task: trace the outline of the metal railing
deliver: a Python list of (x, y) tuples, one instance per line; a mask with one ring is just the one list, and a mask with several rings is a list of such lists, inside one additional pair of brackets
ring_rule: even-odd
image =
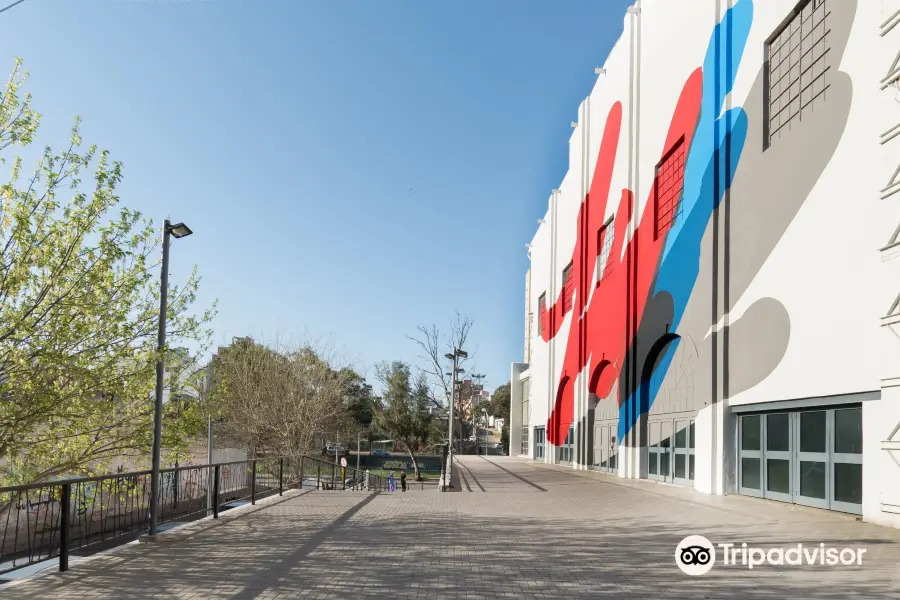
[[(150, 486), (151, 470), (102, 476), (76, 478), (0, 488), (0, 575), (58, 556), (60, 572), (68, 569), (70, 551), (95, 552), (136, 539), (149, 528)], [(216, 519), (222, 511), (274, 495), (282, 495), (285, 489), (348, 490), (384, 491), (389, 486), (385, 478), (313, 458), (264, 457), (251, 460), (160, 469), (159, 524), (184, 523), (211, 516)]]

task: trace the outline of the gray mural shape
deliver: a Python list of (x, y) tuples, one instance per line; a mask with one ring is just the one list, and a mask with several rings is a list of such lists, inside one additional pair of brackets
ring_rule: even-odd
[[(712, 381), (712, 336), (707, 336), (710, 326), (722, 317), (722, 306), (729, 314), (761, 269), (810, 194), (832, 157), (846, 128), (852, 100), (852, 84), (849, 76), (838, 69), (848, 41), (856, 10), (856, 1), (830, 2), (827, 89), (822, 100), (803, 120), (792, 124), (787, 132), (764, 150), (765, 90), (763, 68), (758, 74), (743, 107), (748, 117), (747, 137), (731, 188), (719, 208), (719, 240), (714, 239), (714, 223), (710, 223), (703, 241), (700, 272), (694, 292), (687, 306), (679, 333), (692, 335), (700, 347), (699, 382)], [(738, 318), (724, 327), (718, 339), (727, 350), (727, 362), (722, 371), (723, 394), (730, 397), (752, 388), (770, 376), (786, 353), (791, 334), (790, 315), (777, 298), (765, 297), (757, 300)], [(697, 395), (703, 398), (697, 409), (716, 399), (709, 386)], [(718, 254), (719, 266), (714, 270), (713, 253)], [(713, 310), (711, 301), (716, 296), (720, 305)]]

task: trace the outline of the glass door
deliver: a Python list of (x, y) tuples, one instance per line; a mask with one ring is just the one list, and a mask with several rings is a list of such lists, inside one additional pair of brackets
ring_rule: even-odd
[(543, 459), (544, 455), (544, 447), (545, 429), (542, 427), (534, 429), (534, 444), (535, 445), (534, 452), (534, 456), (535, 460)]
[(604, 425), (599, 425), (595, 427), (595, 447), (594, 451), (595, 457), (595, 463), (600, 470), (608, 470), (608, 449), (609, 445), (608, 434), (608, 426)]
[(773, 413), (765, 415), (764, 441), (765, 453), (764, 484), (764, 497), (792, 503), (791, 484), (791, 413)]
[(862, 492), (862, 408), (850, 408), (848, 409), (837, 409), (833, 411), (832, 442), (832, 499), (831, 508), (852, 513), (861, 514)]
[(617, 457), (618, 447), (616, 433), (619, 426), (612, 424), (608, 426), (609, 430), (609, 467), (608, 471), (617, 473)]
[(661, 426), (661, 422), (652, 422), (648, 424), (649, 441), (648, 448), (648, 478), (653, 479), (658, 479), (659, 473), (659, 458), (660, 446), (659, 446)]
[(574, 441), (574, 427), (571, 426), (565, 439), (563, 445), (557, 448), (558, 463), (571, 463), (573, 459)]
[(739, 490), (741, 494), (762, 497), (763, 493), (762, 476), (762, 415), (749, 415), (740, 417), (739, 444), (740, 454), (738, 466)]
[(658, 468), (658, 479), (661, 481), (672, 482), (672, 441), (673, 421), (662, 421), (660, 424), (660, 436), (658, 457), (659, 461)]
[(794, 463), (794, 480), (797, 484), (794, 488), (794, 499), (795, 503), (821, 508), (828, 508), (827, 466), (828, 462), (828, 415), (825, 410), (800, 412), (795, 414), (795, 439), (798, 440), (796, 459)]
[(673, 453), (673, 479), (675, 483), (686, 485), (692, 485), (694, 477), (694, 442), (693, 438), (694, 424), (692, 420), (686, 419), (684, 420), (675, 420), (674, 450)]
[(617, 424), (604, 424), (595, 426), (595, 462), (599, 470), (610, 472), (617, 472), (617, 445), (616, 440)]
[(740, 493), (821, 508), (861, 514), (862, 493), (862, 408), (852, 407), (740, 416), (738, 476)]

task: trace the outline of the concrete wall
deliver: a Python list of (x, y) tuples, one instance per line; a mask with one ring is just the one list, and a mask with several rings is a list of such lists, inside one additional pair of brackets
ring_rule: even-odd
[[(886, 441), (900, 421), (900, 316), (888, 315), (900, 291), (900, 244), (900, 197), (889, 184), (900, 163), (900, 137), (883, 141), (900, 120), (900, 87), (890, 82), (900, 30), (889, 25), (900, 1), (869, 2), (814, 0), (806, 8), (827, 36), (804, 60), (816, 61), (808, 75), (824, 74), (797, 99), (807, 104), (798, 118), (773, 135), (775, 107), (767, 100), (772, 77), (766, 60), (768, 41), (799, 5), (795, 1), (711, 0), (641, 0), (624, 17), (623, 34), (609, 56), (590, 96), (578, 108), (578, 121), (569, 143), (569, 171), (549, 199), (547, 211), (531, 243), (530, 304), (544, 330), (534, 329), (530, 375), (532, 383), (532, 423), (547, 422), (547, 443), (561, 444), (571, 424), (576, 426), (576, 469), (587, 464), (594, 424), (618, 421), (621, 475), (645, 477), (650, 425), (679, 414), (696, 419), (696, 489), (710, 494), (735, 491), (735, 423), (731, 406), (872, 392), (864, 395), (864, 513), (866, 518), (900, 525), (900, 467)], [(573, 262), (573, 297), (564, 298), (563, 270)], [(664, 219), (668, 189), (678, 197), (674, 218)], [(608, 249), (601, 238), (604, 226), (613, 229)], [(537, 304), (547, 294), (543, 313)]]
[(528, 369), (529, 365), (525, 363), (513, 363), (511, 368), (510, 385), (510, 412), (509, 435), (509, 444), (508, 453), (511, 457), (519, 455), (522, 440), (521, 437), (523, 422), (522, 402), (523, 396), (523, 379), (527, 378)]

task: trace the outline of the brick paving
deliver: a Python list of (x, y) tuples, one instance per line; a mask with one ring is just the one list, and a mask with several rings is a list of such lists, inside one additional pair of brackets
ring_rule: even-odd
[[(363, 492), (296, 492), (249, 509), (224, 514), (218, 522), (205, 521), (165, 534), (160, 544), (137, 544), (74, 566), (66, 574), (49, 574), (12, 587), (0, 587), (1, 598), (155, 598), (269, 600), (288, 598), (594, 598), (612, 594), (621, 600), (641, 598), (796, 599), (900, 598), (900, 531), (862, 523), (849, 516), (737, 496), (710, 497), (677, 486), (620, 480), (610, 475), (533, 464), (518, 459), (468, 456), (458, 460), (459, 493), (440, 493), (433, 487), (406, 494), (370, 494)], [(718, 566), (702, 577), (687, 577), (674, 564), (674, 548), (684, 536), (699, 533), (716, 542), (732, 541), (761, 546), (804, 544), (867, 548), (862, 566), (744, 567)]]

